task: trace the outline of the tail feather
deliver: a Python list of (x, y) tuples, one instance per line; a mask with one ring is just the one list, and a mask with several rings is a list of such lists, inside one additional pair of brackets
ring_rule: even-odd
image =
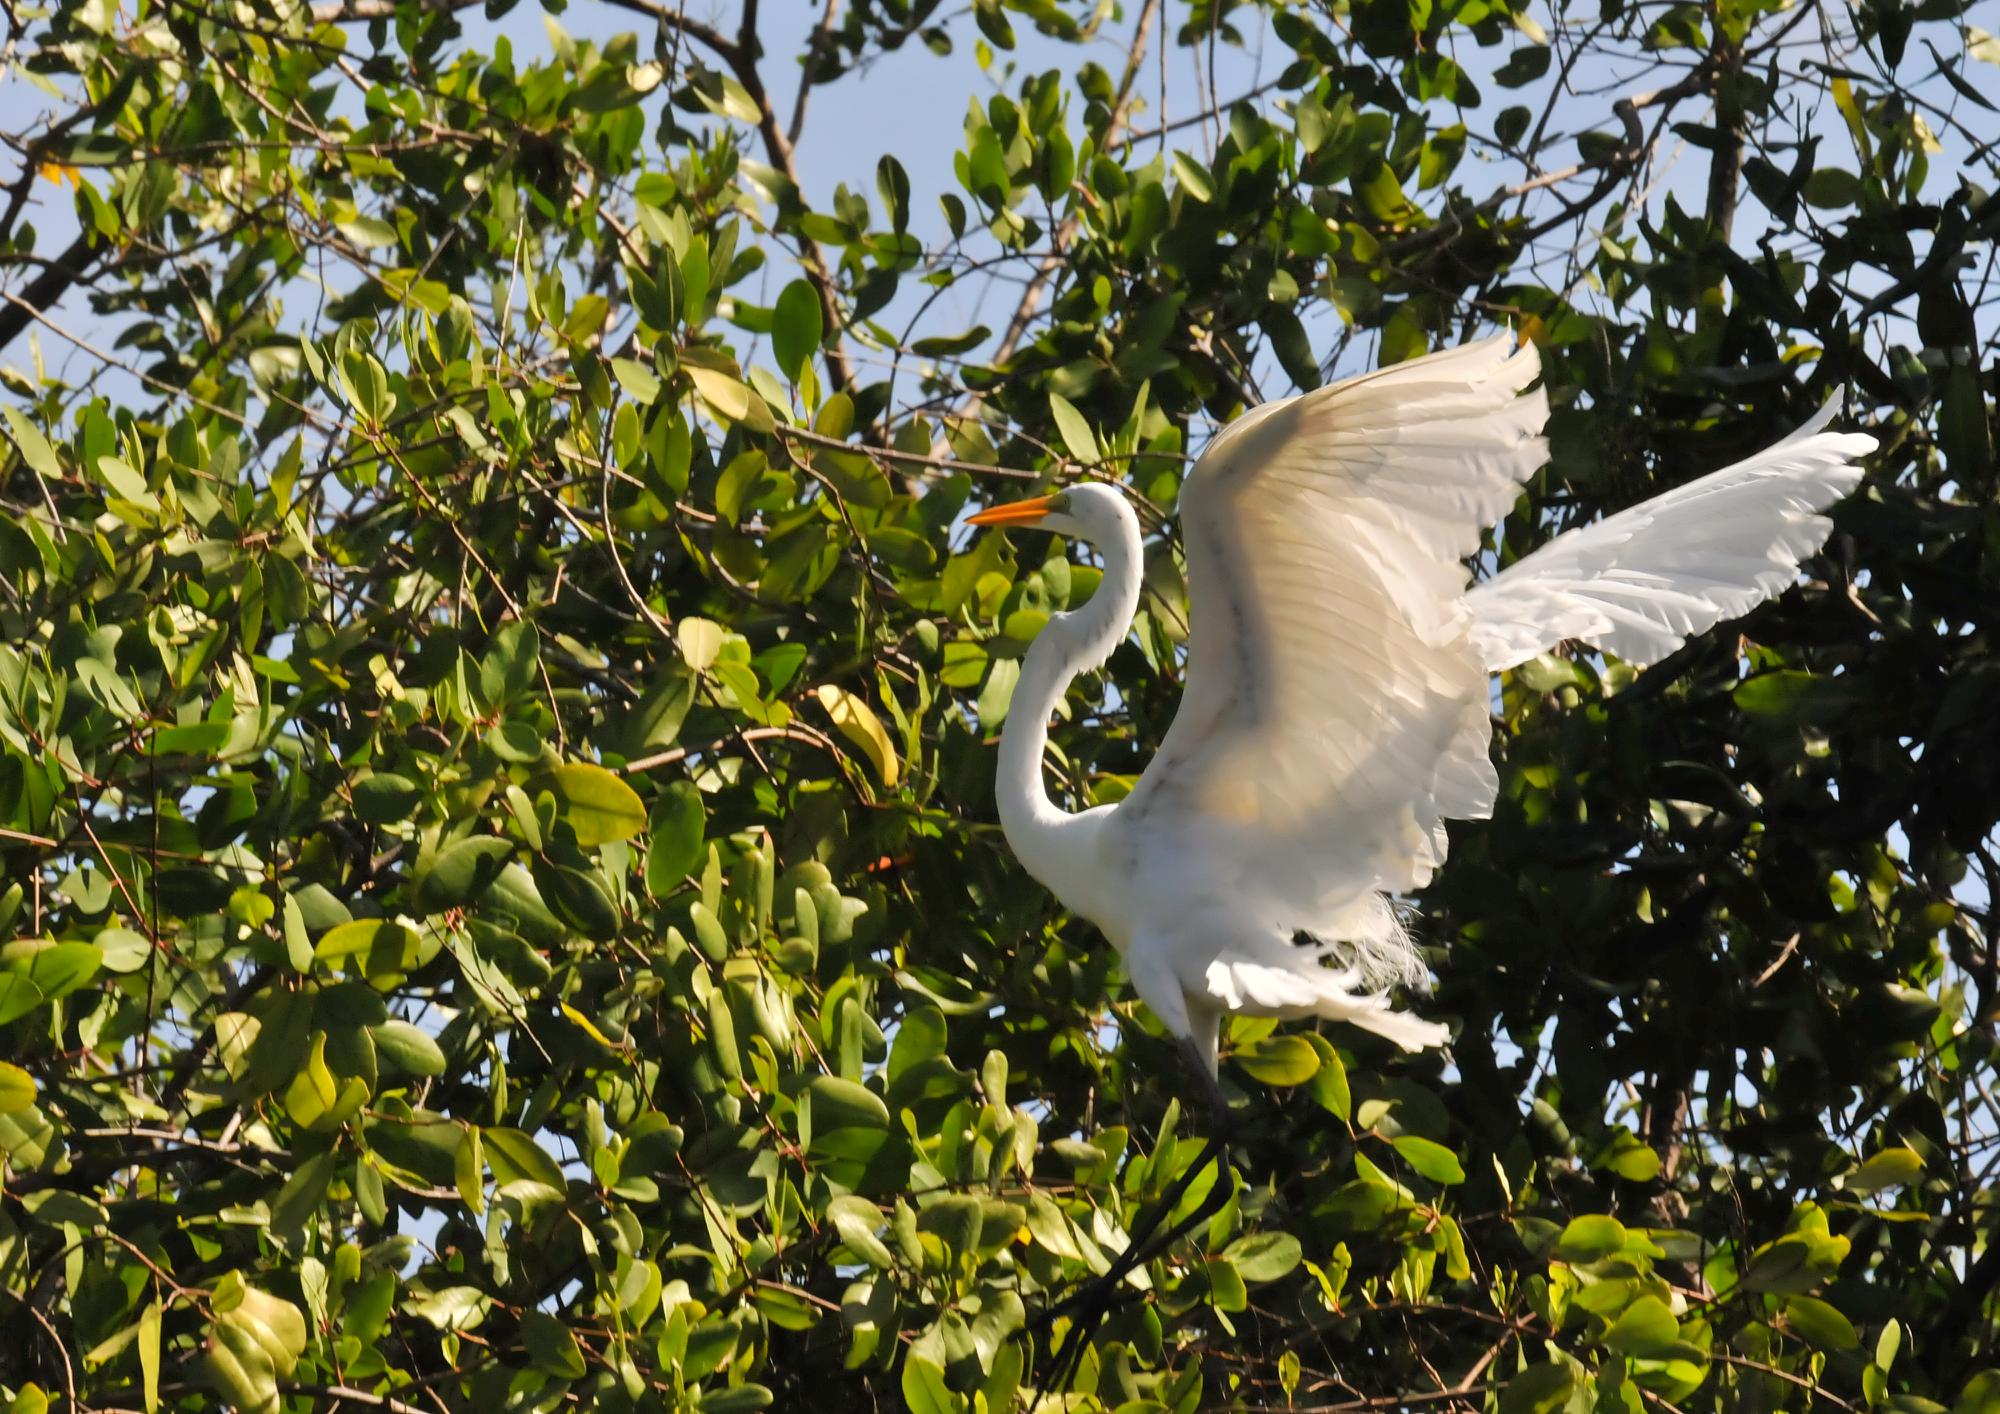
[(1285, 1017), (1314, 1016), (1347, 1022), (1382, 1036), (1409, 1052), (1442, 1045), (1450, 1038), (1448, 1028), (1393, 1008), (1382, 992), (1356, 992), (1351, 989), (1359, 979), (1354, 970), (1321, 967), (1310, 950), (1300, 950), (1296, 961), (1284, 965), (1241, 959), (1219, 959), (1209, 964), (1205, 978), (1209, 992), (1229, 1011)]

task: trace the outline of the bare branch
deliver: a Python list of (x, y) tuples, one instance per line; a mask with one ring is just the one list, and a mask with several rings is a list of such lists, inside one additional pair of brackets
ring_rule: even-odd
[(786, 130), (787, 139), (795, 146), (801, 136), (809, 94), (815, 81), (816, 71), (826, 52), (837, 16), (839, 0), (827, 0), (821, 20), (809, 44), (791, 117)]

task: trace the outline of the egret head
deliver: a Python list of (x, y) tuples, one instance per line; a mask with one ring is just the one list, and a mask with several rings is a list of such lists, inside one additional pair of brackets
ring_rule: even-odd
[(984, 526), (1021, 526), (1077, 537), (1105, 547), (1122, 537), (1137, 538), (1137, 519), (1121, 493), (1107, 485), (1085, 482), (1050, 495), (994, 506), (968, 517), (968, 524)]

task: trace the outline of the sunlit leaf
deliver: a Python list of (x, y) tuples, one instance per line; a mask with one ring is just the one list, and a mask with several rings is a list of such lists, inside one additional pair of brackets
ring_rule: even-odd
[(872, 708), (861, 698), (836, 684), (828, 683), (816, 689), (818, 702), (845, 739), (860, 748), (885, 788), (896, 785), (900, 770), (899, 758), (893, 741)]

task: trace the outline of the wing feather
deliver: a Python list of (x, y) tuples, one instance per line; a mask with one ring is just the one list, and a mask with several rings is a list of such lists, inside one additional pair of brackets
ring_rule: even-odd
[(1837, 409), (1837, 397), (1791, 437), (1758, 454), (1618, 513), (1559, 536), (1466, 594), (1474, 644), (1486, 666), (1495, 671), (1516, 665), (1567, 639), (1583, 640), (1636, 665), (1650, 664), (1721, 620), (1738, 616), (1792, 583), (1800, 560), (1820, 548), (1831, 526), (1819, 512), (1853, 491), (1863, 472), (1855, 461), (1876, 448), (1872, 436), (1824, 431)]
[[(1394, 919), (1360, 901), (1420, 886), (1442, 856), (1442, 819), (1487, 814), (1498, 784), (1490, 759), (1485, 669), (1470, 646), (1463, 561), (1545, 458), (1536, 352), (1502, 335), (1246, 413), (1215, 439), (1182, 491), (1182, 522), (1192, 597), (1190, 655), (1184, 701), (1157, 755), (1115, 818), (1156, 844), (1163, 832), (1231, 870), (1260, 927), (1336, 929), (1361, 917), (1377, 933)], [(1410, 972), (1406, 948), (1396, 947), (1391, 968), (1364, 969), (1373, 984)], [(1132, 852), (1134, 859), (1187, 857), (1171, 849)]]

